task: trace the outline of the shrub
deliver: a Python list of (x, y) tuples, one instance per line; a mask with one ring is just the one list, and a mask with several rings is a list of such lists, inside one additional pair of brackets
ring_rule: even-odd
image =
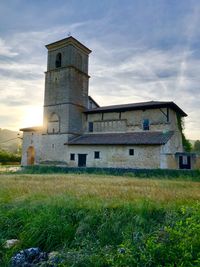
[(9, 152), (2, 150), (0, 150), (0, 163), (4, 164), (14, 162), (14, 163), (19, 162), (21, 161), (21, 157), (20, 155)]

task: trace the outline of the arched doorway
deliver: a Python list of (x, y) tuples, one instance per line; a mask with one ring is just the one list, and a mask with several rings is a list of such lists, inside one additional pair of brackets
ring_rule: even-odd
[(30, 146), (27, 151), (27, 165), (34, 165), (35, 159), (35, 150), (33, 146)]

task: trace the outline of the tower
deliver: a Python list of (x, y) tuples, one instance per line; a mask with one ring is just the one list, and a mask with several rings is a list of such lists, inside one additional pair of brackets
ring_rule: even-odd
[(48, 52), (47, 70), (45, 74), (45, 84), (44, 107), (44, 135), (50, 135), (67, 134), (67, 136), (81, 134), (83, 131), (83, 116), (82, 112), (87, 108), (88, 98), (88, 84), (89, 80), (88, 71), (88, 56), (91, 51), (86, 47), (74, 38), (71, 36), (62, 40), (46, 45)]

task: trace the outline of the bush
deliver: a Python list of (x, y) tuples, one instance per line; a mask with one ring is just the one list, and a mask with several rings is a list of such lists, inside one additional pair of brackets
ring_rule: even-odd
[(72, 173), (79, 174), (84, 173), (93, 174), (106, 175), (123, 176), (143, 178), (176, 179), (183, 179), (187, 180), (200, 181), (200, 170), (175, 170), (165, 169), (167, 170), (159, 169), (142, 169), (120, 168), (93, 168), (95, 167), (87, 168), (67, 167), (51, 166), (35, 165), (33, 166), (29, 166), (23, 167), (23, 169), (19, 172), (30, 174), (39, 174), (62, 173)]
[(16, 154), (2, 150), (0, 150), (0, 163), (5, 164), (9, 163), (13, 162), (11, 163), (16, 163), (16, 162), (20, 163), (21, 159), (21, 155), (17, 154)]

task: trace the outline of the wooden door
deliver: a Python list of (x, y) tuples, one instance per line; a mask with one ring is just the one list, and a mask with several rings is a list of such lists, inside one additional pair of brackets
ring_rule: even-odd
[(34, 165), (35, 161), (35, 150), (33, 146), (30, 146), (27, 151), (27, 165)]
[(86, 167), (86, 158), (87, 154), (78, 154), (78, 167)]

